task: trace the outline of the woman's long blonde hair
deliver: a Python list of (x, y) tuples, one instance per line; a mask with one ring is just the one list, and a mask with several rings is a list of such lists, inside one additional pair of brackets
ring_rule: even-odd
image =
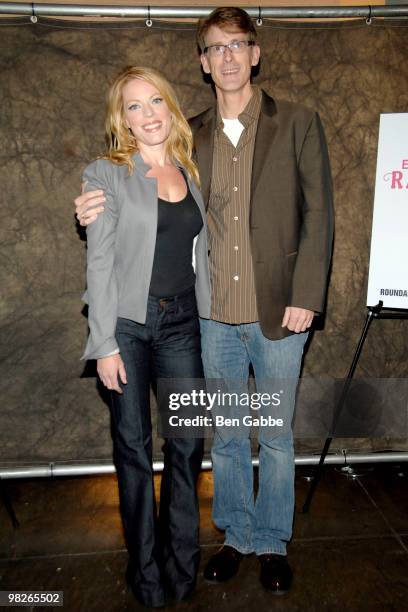
[(123, 88), (130, 80), (137, 79), (145, 81), (156, 87), (166, 103), (172, 116), (172, 121), (169, 136), (166, 142), (166, 152), (172, 161), (183, 166), (190, 177), (199, 185), (199, 178), (197, 166), (192, 159), (193, 143), (192, 133), (188, 123), (181, 111), (177, 97), (173, 88), (167, 80), (157, 71), (151, 68), (130, 66), (121, 71), (111, 86), (108, 93), (105, 129), (108, 150), (103, 157), (117, 164), (127, 164), (130, 174), (134, 167), (132, 156), (139, 150), (137, 142), (132, 133), (125, 125), (123, 101)]

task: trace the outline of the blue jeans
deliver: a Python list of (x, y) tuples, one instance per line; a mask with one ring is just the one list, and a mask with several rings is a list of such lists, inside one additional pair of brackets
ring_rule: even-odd
[(166, 439), (164, 446), (164, 470), (162, 475), (159, 514), (157, 518), (153, 481), (152, 456), (152, 430), (149, 397), (150, 381), (162, 378), (199, 378), (203, 376), (201, 357), (200, 333), (194, 289), (171, 299), (160, 299), (149, 295), (145, 325), (119, 317), (116, 328), (116, 337), (127, 374), (127, 385), (121, 385), (124, 394), (112, 393), (112, 432), (115, 463), (119, 487), (121, 512), (129, 555), (127, 577), (135, 596), (147, 606), (164, 605), (167, 589), (178, 600), (188, 595), (195, 585), (200, 555), (198, 536), (199, 514), (196, 484), (201, 467), (203, 448), (203, 439)]
[[(241, 427), (238, 435), (234, 435), (233, 428), (215, 427), (212, 455), (214, 486), (213, 519), (217, 527), (225, 531), (225, 543), (245, 554), (254, 552), (258, 555), (268, 553), (286, 555), (286, 543), (291, 539), (294, 507), (294, 455), (291, 425), (282, 434), (272, 427), (262, 428), (259, 432), (259, 487), (257, 496), (254, 502), (253, 475), (249, 429), (244, 436)], [(232, 325), (200, 319), (203, 366), (206, 379), (217, 379), (231, 391), (248, 391), (249, 365), (253, 366), (257, 392), (283, 391), (281, 405), (274, 416), (282, 416), (287, 423), (292, 421), (296, 390), (307, 333), (295, 334), (281, 340), (272, 341), (264, 337), (258, 323)], [(219, 405), (216, 412), (223, 412)], [(237, 408), (242, 417), (242, 408)], [(254, 412), (247, 408), (247, 412)]]

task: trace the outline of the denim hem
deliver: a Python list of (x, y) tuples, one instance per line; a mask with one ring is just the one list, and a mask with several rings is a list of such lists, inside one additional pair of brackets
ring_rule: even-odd
[(231, 543), (227, 541), (225, 541), (224, 544), (224, 546), (229, 546), (232, 548), (233, 548), (242, 554), (247, 555), (247, 554), (251, 554), (255, 552), (253, 548), (245, 548)]
[(286, 556), (287, 555), (286, 550), (284, 551), (281, 550), (283, 549), (278, 550), (270, 548), (260, 551), (256, 551), (256, 555), (258, 556), (266, 554), (274, 554), (282, 556)]

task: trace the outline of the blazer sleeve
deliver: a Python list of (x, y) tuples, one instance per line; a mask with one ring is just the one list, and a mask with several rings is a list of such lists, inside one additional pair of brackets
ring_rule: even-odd
[(81, 359), (96, 359), (104, 357), (118, 349), (118, 345), (115, 338), (118, 304), (118, 289), (114, 263), (115, 255), (115, 238), (119, 214), (117, 192), (117, 174), (113, 165), (106, 160), (96, 160), (85, 169), (82, 180), (87, 182), (85, 190), (103, 189), (106, 199), (104, 213), (98, 215), (97, 220), (87, 226), (87, 283), (86, 300), (89, 305), (88, 315), (89, 335), (85, 351)]
[(322, 125), (318, 114), (314, 113), (306, 131), (299, 157), (298, 166), (303, 205), (300, 237), (293, 277), (290, 305), (320, 312), (324, 309), (326, 290), (327, 276), (331, 257), (333, 230), (333, 211), (331, 175), (326, 141)]

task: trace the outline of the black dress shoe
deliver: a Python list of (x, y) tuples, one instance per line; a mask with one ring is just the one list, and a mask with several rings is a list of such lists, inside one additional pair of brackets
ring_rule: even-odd
[(218, 552), (212, 555), (204, 570), (204, 578), (209, 581), (216, 582), (226, 582), (235, 575), (238, 571), (240, 563), (244, 555), (232, 547), (225, 544)]
[(290, 589), (292, 581), (293, 575), (286, 556), (275, 554), (261, 554), (259, 558), (261, 565), (260, 581), (264, 588), (278, 595), (287, 593)]

